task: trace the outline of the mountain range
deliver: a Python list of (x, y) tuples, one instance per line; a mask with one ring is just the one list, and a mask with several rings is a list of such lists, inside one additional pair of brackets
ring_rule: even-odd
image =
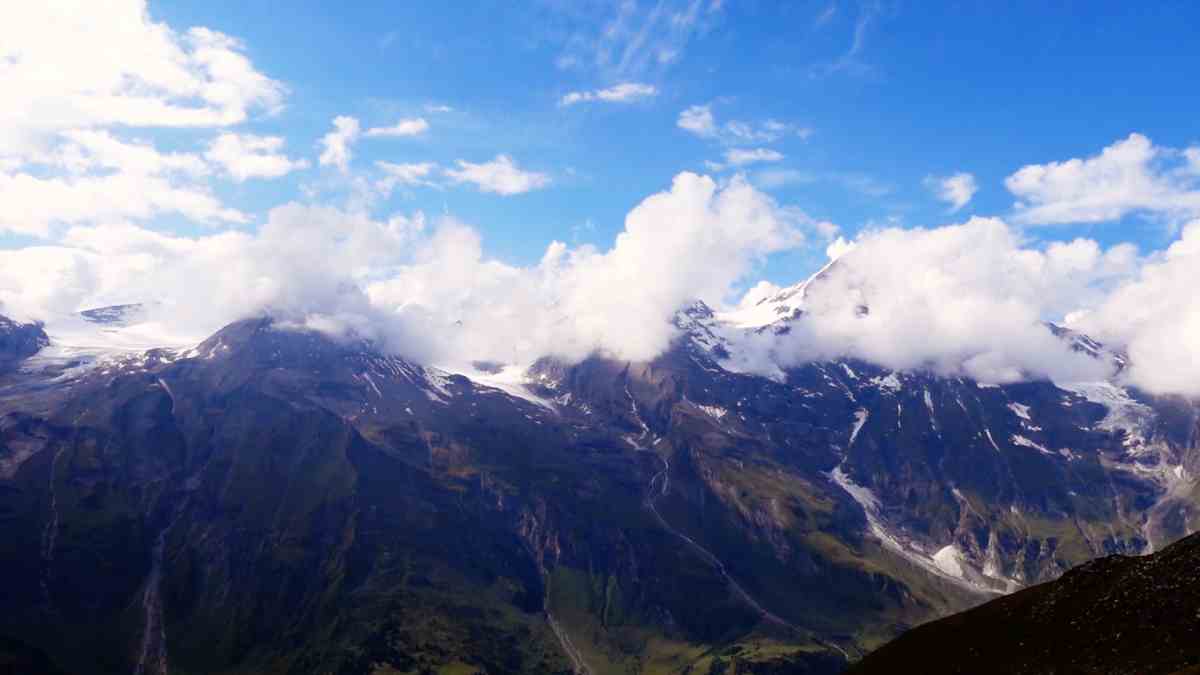
[[(894, 371), (852, 358), (804, 363), (765, 377), (732, 367), (741, 336), (790, 331), (818, 277), (727, 315), (698, 302), (676, 314), (677, 340), (651, 362), (625, 362), (599, 354), (572, 364), (548, 356), (527, 367), (482, 362), (462, 372), (415, 363), (356, 336), (331, 336), (268, 317), (239, 320), (191, 347), (132, 348), (113, 338), (138, 320), (136, 306), (98, 308), (75, 318), (90, 331), (86, 349), (57, 336), (53, 327), (0, 319), (0, 524), (0, 571), (7, 609), (0, 626), (14, 659), (45, 659), (69, 673), (838, 673), (912, 627), (969, 608), (1038, 597), (1042, 582), (1074, 583), (1111, 564), (1093, 558), (1152, 553), (1196, 530), (1199, 410), (1184, 399), (1151, 396), (1112, 381), (987, 383), (927, 370)], [(1073, 350), (1121, 367), (1124, 357), (1083, 335), (1052, 327)], [(936, 622), (906, 638), (947, 641)]]

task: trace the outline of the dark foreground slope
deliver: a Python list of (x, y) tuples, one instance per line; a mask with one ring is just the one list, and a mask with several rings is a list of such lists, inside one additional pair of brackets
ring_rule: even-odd
[(1142, 557), (1111, 556), (1091, 562), (1065, 573), (1059, 580), (1034, 587), (966, 612), (917, 628), (867, 657), (851, 673), (859, 675), (905, 672), (936, 674), (998, 673), (1013, 674), (1102, 674), (1179, 675), (1200, 672), (1200, 535), (1194, 535), (1156, 554)]

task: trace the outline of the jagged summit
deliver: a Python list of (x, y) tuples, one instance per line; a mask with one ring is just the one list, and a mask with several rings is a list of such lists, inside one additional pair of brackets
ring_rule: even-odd
[(0, 372), (10, 369), (20, 362), (34, 355), (44, 348), (49, 345), (49, 339), (42, 325), (37, 323), (21, 323), (0, 315)]
[(723, 323), (740, 328), (764, 329), (793, 320), (802, 315), (810, 292), (833, 275), (837, 268), (837, 260), (832, 260), (810, 277), (801, 282), (785, 288), (759, 300), (751, 306), (737, 309), (719, 314), (717, 318)]

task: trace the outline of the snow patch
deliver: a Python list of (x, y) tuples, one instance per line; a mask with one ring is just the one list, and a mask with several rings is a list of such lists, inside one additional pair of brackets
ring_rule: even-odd
[(1023, 420), (1028, 421), (1032, 421), (1030, 414), (1030, 407), (1019, 403), (1011, 402), (1013, 403), (1009, 403), (1008, 408), (1016, 415)]
[(886, 376), (873, 378), (870, 383), (884, 392), (897, 393), (904, 387), (897, 372), (893, 371)]
[(534, 393), (528, 386), (535, 381), (528, 376), (526, 368), (521, 366), (507, 365), (494, 372), (486, 372), (474, 367), (461, 368), (455, 373), (465, 377), (478, 385), (500, 391), (512, 397), (524, 400), (535, 404), (553, 412), (557, 411), (553, 402)]
[(962, 556), (955, 545), (951, 544), (940, 549), (933, 557), (934, 564), (944, 573), (950, 576), (960, 578), (964, 578), (963, 563)]
[(1057, 453), (1053, 452), (1045, 447), (1023, 436), (1014, 434), (1011, 437), (1012, 442), (1016, 445), (1034, 449), (1044, 454), (1052, 456), (1058, 456)]
[(851, 430), (851, 434), (848, 446), (847, 447), (853, 446), (854, 442), (869, 418), (869, 412), (865, 409), (860, 409), (854, 413), (855, 421)]

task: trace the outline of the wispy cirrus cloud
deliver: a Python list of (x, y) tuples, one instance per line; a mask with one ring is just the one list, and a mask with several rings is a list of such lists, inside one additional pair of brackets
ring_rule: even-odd
[(692, 40), (707, 33), (721, 16), (723, 3), (719, 0), (659, 0), (655, 2), (624, 1), (615, 4), (559, 3), (554, 6), (566, 24), (567, 37), (555, 64), (562, 70), (594, 70), (613, 80), (626, 80), (661, 71), (680, 60)]
[(680, 112), (676, 124), (678, 128), (698, 137), (713, 140), (732, 145), (774, 142), (788, 136), (804, 139), (811, 135), (812, 129), (772, 119), (756, 123), (734, 120), (730, 120), (723, 123), (718, 122), (712, 110), (712, 104), (692, 105)]
[(705, 162), (712, 171), (721, 171), (727, 168), (738, 168), (757, 163), (770, 163), (779, 162), (785, 159), (785, 155), (775, 150), (767, 148), (730, 148), (723, 154), (723, 162)]
[[(864, 2), (859, 8), (847, 50), (835, 59), (810, 66), (809, 75), (814, 78), (826, 77), (840, 73), (847, 73), (861, 75), (870, 73), (874, 68), (860, 58), (866, 45), (869, 31), (885, 12), (881, 2)], [(831, 5), (818, 17), (817, 26), (826, 25), (833, 19), (837, 9), (836, 5)]]
[(398, 186), (417, 186), (440, 187), (434, 179), (438, 166), (432, 162), (404, 163), (396, 163), (384, 161), (376, 161), (375, 166), (385, 175), (375, 182), (375, 186), (384, 194), (389, 194)]
[(894, 190), (893, 186), (866, 173), (851, 171), (813, 171), (790, 168), (767, 168), (752, 173), (751, 180), (755, 185), (764, 189), (775, 189), (789, 186), (813, 184), (833, 184), (846, 190), (866, 197), (879, 198), (891, 194)]
[(395, 124), (390, 126), (369, 128), (364, 134), (369, 137), (406, 137), (422, 135), (428, 131), (430, 127), (429, 122), (422, 117), (401, 119)]
[(602, 89), (570, 92), (562, 96), (559, 102), (559, 106), (569, 106), (586, 102), (625, 103), (630, 103), (657, 95), (658, 90), (655, 86), (643, 83), (631, 82), (626, 82)]

